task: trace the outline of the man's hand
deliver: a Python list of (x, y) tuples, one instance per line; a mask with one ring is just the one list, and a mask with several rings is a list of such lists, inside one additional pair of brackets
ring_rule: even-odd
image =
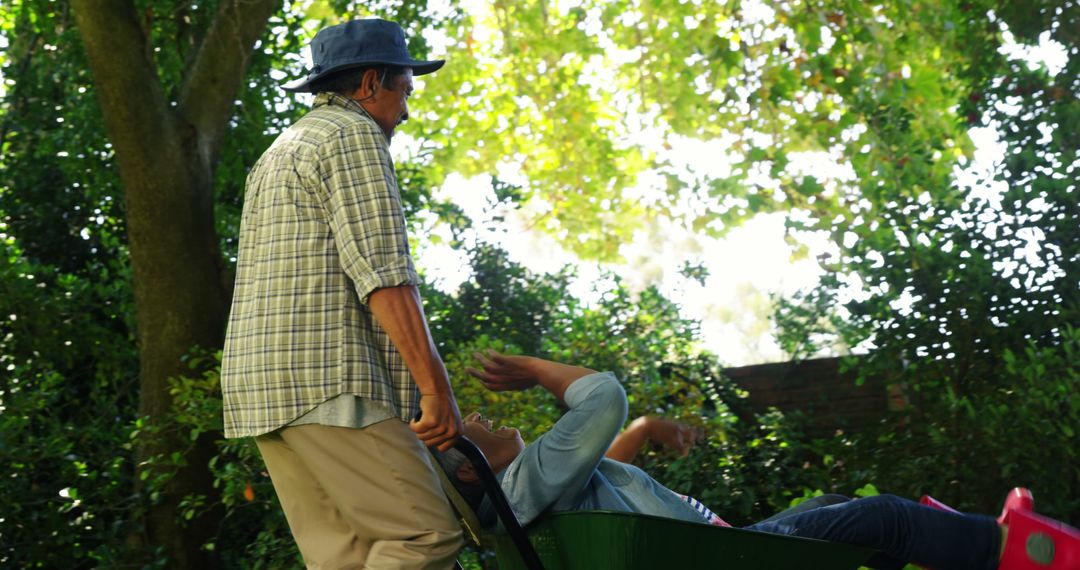
[(538, 381), (538, 377), (534, 369), (536, 359), (526, 356), (508, 356), (489, 349), (486, 355), (479, 352), (473, 354), (482, 367), (482, 371), (471, 367), (467, 369), (468, 373), (481, 381), (487, 389), (494, 391), (517, 391), (529, 389), (536, 385)]
[(421, 413), (419, 419), (410, 422), (410, 427), (424, 445), (435, 448), (442, 452), (446, 451), (452, 448), (462, 433), (462, 422), (456, 402), (452, 394), (422, 394), (420, 402)]

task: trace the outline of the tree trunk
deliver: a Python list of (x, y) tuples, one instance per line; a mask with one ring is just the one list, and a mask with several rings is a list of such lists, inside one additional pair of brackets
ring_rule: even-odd
[(180, 358), (196, 346), (211, 348), (222, 346), (229, 299), (222, 281), (222, 262), (214, 227), (212, 196), (213, 171), (221, 134), (225, 132), (253, 45), (280, 0), (224, 0), (186, 76), (182, 100), (173, 106), (166, 99), (132, 0), (72, 0), (72, 5), (95, 80), (97, 95), (118, 162), (125, 200), (127, 228), (133, 275), (140, 360), (140, 416), (147, 418), (148, 427), (136, 453), (138, 483), (144, 492), (157, 476), (172, 472), (164, 462), (179, 452), (182, 464), (166, 481), (146, 509), (132, 538), (133, 546), (163, 549), (171, 567), (204, 569), (216, 565), (212, 555), (200, 547), (218, 531), (221, 514), (211, 510), (185, 523), (180, 517), (179, 502), (191, 493), (205, 495), (213, 505), (215, 492), (207, 463), (215, 451), (211, 437), (192, 447), (165, 422), (172, 402), (166, 381), (184, 372)]

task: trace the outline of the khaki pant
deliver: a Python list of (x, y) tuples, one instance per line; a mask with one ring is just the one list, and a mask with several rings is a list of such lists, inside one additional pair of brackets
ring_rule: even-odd
[(430, 455), (405, 422), (391, 419), (360, 429), (312, 425), (287, 427), (255, 439), (265, 462), (291, 530), (308, 568), (320, 569), (368, 568), (373, 569), (451, 569), (462, 543), (462, 533), (434, 472)]

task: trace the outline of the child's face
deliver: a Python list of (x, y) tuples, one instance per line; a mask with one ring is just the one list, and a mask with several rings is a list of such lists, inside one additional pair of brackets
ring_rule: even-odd
[(484, 454), (492, 468), (496, 473), (510, 464), (525, 448), (525, 443), (518, 429), (502, 426), (494, 430), (492, 421), (484, 417), (477, 411), (464, 418), (463, 434), (479, 447)]

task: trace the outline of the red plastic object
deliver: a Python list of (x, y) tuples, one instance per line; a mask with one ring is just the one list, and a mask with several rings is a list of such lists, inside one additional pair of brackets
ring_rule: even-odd
[(1063, 523), (1023, 509), (1015, 509), (1006, 512), (1004, 524), (1009, 525), (1004, 552), (998, 570), (1080, 570), (1080, 531)]
[(1032, 493), (1027, 488), (1017, 487), (1010, 491), (1005, 500), (1003, 508), (998, 520), (999, 524), (1004, 524), (1009, 512), (1015, 510), (1030, 511), (1034, 511), (1034, 502)]
[(937, 509), (955, 513), (959, 513), (955, 509), (935, 499), (929, 495), (924, 495), (920, 498), (919, 503)]

